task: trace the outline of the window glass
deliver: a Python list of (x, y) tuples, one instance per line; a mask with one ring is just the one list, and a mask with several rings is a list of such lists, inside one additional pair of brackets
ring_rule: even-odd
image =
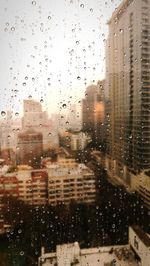
[(11, 266), (17, 266), (36, 265), (41, 266), (58, 265), (65, 266), (69, 265), (94, 266), (135, 265), (148, 266), (150, 261), (150, 229), (149, 225), (150, 205), (150, 21), (150, 0), (48, 0), (0, 0), (0, 7), (0, 117), (0, 265)]

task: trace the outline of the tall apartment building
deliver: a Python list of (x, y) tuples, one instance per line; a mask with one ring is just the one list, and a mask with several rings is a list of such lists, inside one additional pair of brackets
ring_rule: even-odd
[(104, 138), (104, 126), (103, 128), (104, 122), (104, 101), (103, 96), (104, 80), (98, 82), (97, 85), (92, 84), (86, 88), (86, 95), (84, 99), (82, 101), (82, 129), (90, 134), (92, 138), (99, 140), (103, 140)]
[(136, 173), (144, 169), (150, 168), (150, 121), (149, 117), (150, 103), (150, 0), (124, 0), (120, 6), (116, 9), (108, 23), (109, 27), (109, 34), (107, 42), (106, 59), (106, 86), (109, 91), (111, 114), (111, 142), (111, 158), (113, 162), (113, 168), (116, 174), (121, 177), (127, 182), (130, 183), (130, 172), (134, 172)]
[(36, 130), (37, 129), (43, 124), (43, 116), (42, 107), (40, 103), (34, 100), (24, 100), (23, 103), (23, 113), (22, 126), (23, 130), (27, 130), (32, 129)]
[(35, 100), (24, 100), (23, 103), (23, 110), (22, 127), (23, 131), (34, 130), (35, 132), (39, 132), (42, 133), (43, 137), (43, 148), (46, 149), (50, 147), (51, 138), (50, 134), (51, 130), (51, 122), (48, 118), (47, 112), (42, 110), (42, 106), (41, 103)]
[(17, 159), (17, 163), (20, 164), (25, 164), (34, 166), (35, 165), (38, 163), (37, 161), (41, 155), (43, 151), (43, 138), (42, 133), (39, 133), (31, 131), (25, 131), (27, 132), (19, 133), (18, 136), (18, 142)]

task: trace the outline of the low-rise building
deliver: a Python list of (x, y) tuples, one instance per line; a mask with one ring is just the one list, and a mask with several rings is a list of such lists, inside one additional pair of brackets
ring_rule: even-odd
[(92, 171), (83, 164), (77, 164), (74, 162), (65, 163), (60, 162), (60, 164), (54, 164), (49, 166), (48, 171), (48, 200), (49, 204), (55, 205), (60, 202), (63, 202), (64, 204), (68, 204), (73, 200), (77, 202), (82, 202), (91, 203), (95, 202), (96, 193), (95, 178), (93, 171)]
[(47, 195), (48, 193), (47, 188), (48, 188), (47, 184), (48, 180), (48, 175), (46, 171), (42, 171), (38, 170), (40, 171), (33, 171), (31, 172), (32, 186), (32, 204), (35, 205), (42, 205), (46, 204), (48, 199)]
[(85, 266), (85, 265), (92, 266), (100, 266), (98, 265), (105, 266), (150, 266), (150, 237), (145, 233), (137, 226), (129, 227), (129, 241), (128, 245), (117, 246), (101, 247), (92, 248), (84, 249), (80, 249), (78, 242), (73, 243), (69, 244), (58, 245), (56, 248), (56, 252), (50, 253), (45, 253), (44, 248), (41, 249), (41, 255), (38, 260), (38, 266), (68, 266), (72, 265)]
[(59, 141), (61, 146), (71, 150), (72, 151), (83, 150), (91, 140), (91, 137), (87, 133), (74, 131), (62, 131), (60, 132), (59, 133)]
[(18, 182), (17, 178), (14, 173), (12, 174), (6, 174), (5, 176), (1, 176), (0, 179), (0, 234), (3, 233), (4, 233), (4, 221), (3, 212), (3, 208), (6, 208), (5, 204), (3, 200), (7, 198), (8, 197), (14, 197), (18, 198), (19, 196), (19, 191)]
[(44, 169), (33, 169), (24, 165), (16, 172), (9, 174), (4, 175), (1, 179), (0, 190), (0, 198), (2, 198), (6, 195), (9, 196), (13, 196), (20, 200), (22, 200), (28, 204), (33, 205), (44, 205), (47, 203), (54, 205), (62, 201), (65, 204), (69, 204), (73, 200), (77, 202), (84, 202), (89, 204), (95, 201), (96, 193), (95, 176), (92, 170), (91, 170), (83, 164), (79, 164), (72, 158), (63, 158), (59, 157), (57, 162), (52, 163), (48, 161)]

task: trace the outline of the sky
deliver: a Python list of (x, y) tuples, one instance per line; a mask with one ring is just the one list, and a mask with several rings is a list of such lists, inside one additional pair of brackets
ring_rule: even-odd
[(44, 110), (48, 110), (49, 114), (57, 112), (61, 112), (63, 108), (69, 108), (71, 103), (80, 104), (80, 100), (85, 96), (85, 88), (89, 85), (105, 77), (105, 43), (107, 38), (108, 30), (107, 22), (115, 8), (121, 3), (121, 0), (110, 0), (106, 1), (100, 0), (38, 0), (34, 1), (28, 0), (0, 0), (0, 49), (1, 53), (0, 62), (0, 93), (0, 111), (13, 110), (17, 116), (22, 115), (22, 105), (23, 99), (35, 99), (41, 102)]

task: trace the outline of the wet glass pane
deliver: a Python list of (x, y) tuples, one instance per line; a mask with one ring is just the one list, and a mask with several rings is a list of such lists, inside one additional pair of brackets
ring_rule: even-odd
[(122, 265), (149, 266), (150, 260), (150, 103), (150, 0), (110, 0), (106, 1), (98, 0), (38, 0), (34, 1), (26, 0), (0, 0), (0, 7), (0, 117), (0, 266), (26, 266), (30, 265), (47, 266), (51, 265), (58, 266), (78, 265), (85, 266), (96, 266), (100, 265), (109, 266)]

